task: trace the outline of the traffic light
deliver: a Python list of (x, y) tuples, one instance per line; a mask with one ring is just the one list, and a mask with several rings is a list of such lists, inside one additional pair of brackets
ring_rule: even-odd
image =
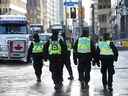
[(82, 8), (78, 8), (78, 15), (84, 18), (85, 16), (85, 8), (83, 6)]
[(69, 11), (67, 10), (65, 10), (65, 16), (66, 18), (70, 18)]
[(71, 7), (70, 10), (71, 18), (74, 18), (72, 19), (76, 18), (76, 8), (75, 7)]

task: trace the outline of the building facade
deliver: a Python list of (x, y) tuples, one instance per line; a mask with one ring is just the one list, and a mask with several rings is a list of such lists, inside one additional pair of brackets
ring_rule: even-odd
[(24, 0), (0, 0), (0, 15), (8, 14), (15, 15), (20, 14), (25, 15), (27, 12), (26, 7), (26, 3), (28, 3)]
[(59, 23), (63, 22), (63, 0), (28, 0), (27, 5), (28, 14), (28, 18), (29, 18), (31, 23), (39, 23), (43, 24), (45, 32), (46, 30), (47, 32), (47, 29), (51, 26), (49, 25), (57, 24), (61, 24)]
[(95, 29), (98, 34), (101, 35), (104, 33), (111, 33), (112, 32), (111, 19), (111, 0), (93, 0), (94, 2), (95, 10), (94, 8), (95, 12), (95, 18), (94, 16), (95, 20)]
[(43, 13), (42, 14), (42, 10), (43, 10), (41, 6), (43, 6), (42, 3), (43, 5), (43, 0), (27, 0), (27, 14), (29, 15), (27, 15), (30, 22), (30, 23), (37, 24), (37, 23), (40, 24), (43, 22), (41, 18)]
[(127, 28), (128, 24), (128, 0), (117, 0), (116, 2), (112, 4), (112, 21), (111, 19), (112, 23), (112, 27), (113, 35), (113, 39), (118, 40), (128, 39), (128, 26)]
[(45, 24), (45, 29), (47, 29), (51, 26), (49, 25), (60, 24), (64, 21), (64, 13), (63, 9), (64, 11), (63, 0), (46, 0), (45, 3), (46, 3), (45, 7), (45, 11), (44, 14), (46, 19), (44, 21), (46, 25)]

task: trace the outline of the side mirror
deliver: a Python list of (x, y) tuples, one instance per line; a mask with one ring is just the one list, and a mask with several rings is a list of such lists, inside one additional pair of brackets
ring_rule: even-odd
[(28, 40), (33, 41), (33, 37), (30, 33), (29, 38), (30, 39)]

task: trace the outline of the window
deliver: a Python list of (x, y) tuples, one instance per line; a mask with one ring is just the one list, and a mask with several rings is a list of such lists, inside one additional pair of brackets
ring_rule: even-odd
[(3, 8), (3, 14), (6, 14), (7, 12), (7, 8)]
[(0, 4), (7, 4), (9, 1), (10, 0), (0, 0)]
[(102, 9), (102, 5), (99, 4), (98, 7), (98, 9)]
[(107, 15), (105, 14), (101, 15), (99, 15), (99, 22), (102, 23), (107, 22)]
[(102, 34), (107, 32), (107, 28), (100, 28), (100, 33)]
[(0, 15), (2, 15), (2, 11), (0, 7)]
[(0, 34), (26, 34), (27, 32), (27, 26), (23, 24), (1, 24), (0, 27)]

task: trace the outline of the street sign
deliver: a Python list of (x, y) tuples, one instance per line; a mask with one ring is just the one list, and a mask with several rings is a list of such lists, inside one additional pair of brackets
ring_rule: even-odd
[(64, 5), (67, 6), (73, 6), (78, 4), (78, 2), (64, 2)]

